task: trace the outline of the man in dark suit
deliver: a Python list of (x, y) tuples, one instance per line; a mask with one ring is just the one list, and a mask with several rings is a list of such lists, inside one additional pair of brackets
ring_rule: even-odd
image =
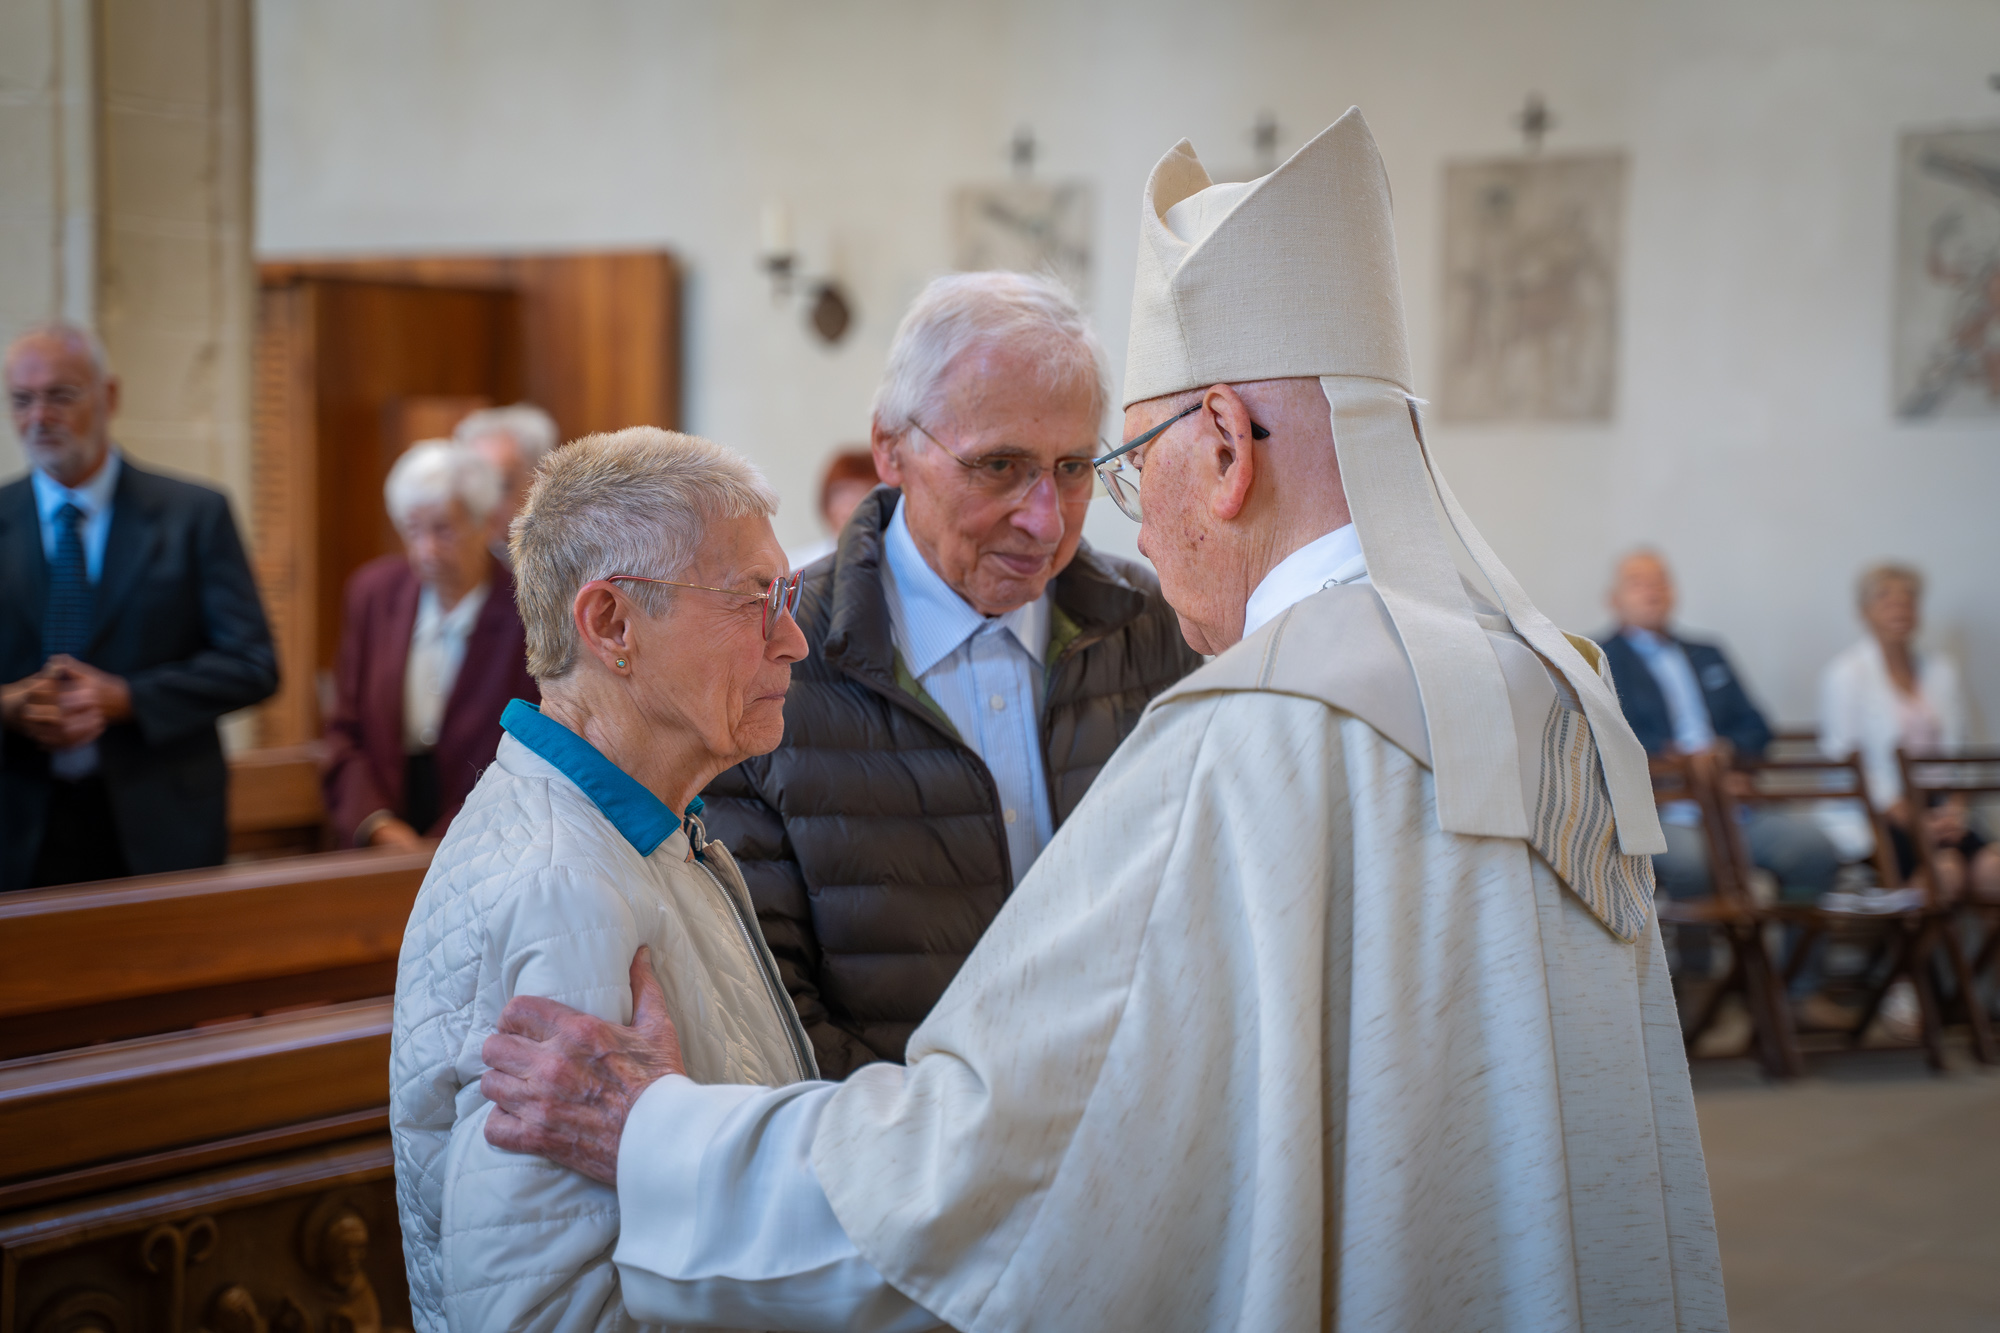
[(34, 471), (0, 490), (0, 864), (0, 888), (13, 889), (219, 864), (225, 858), (227, 771), (216, 725), (219, 716), (266, 699), (277, 687), (276, 661), (264, 614), (225, 496), (214, 490), (142, 470), (112, 445), (108, 431), (119, 389), (93, 336), (72, 326), (50, 325), (23, 334), (8, 348), (4, 367), (13, 423)]
[[(1769, 746), (1773, 734), (1719, 647), (1680, 638), (1670, 630), (1676, 591), (1663, 559), (1656, 552), (1640, 551), (1627, 556), (1617, 567), (1610, 599), (1619, 627), (1601, 638), (1625, 716), (1649, 754), (1702, 752), (1726, 743), (1739, 757), (1760, 758)], [(1809, 816), (1747, 808), (1744, 829), (1753, 861), (1776, 877), (1783, 900), (1811, 902), (1833, 887), (1839, 855), (1828, 837)], [(1708, 847), (1693, 810), (1669, 806), (1661, 811), (1669, 850), (1653, 859), (1659, 886), (1676, 900), (1709, 896)], [(1806, 968), (1794, 988), (1805, 1022), (1836, 1027), (1848, 1017), (1825, 1010), (1813, 969)], [(1709, 960), (1708, 931), (1681, 928), (1679, 971), (1699, 976), (1707, 973)]]
[(509, 571), (488, 552), (489, 521), (504, 501), (502, 475), (478, 453), (465, 445), (435, 440), (414, 445), (400, 457), (387, 479), (386, 501), (407, 553), (382, 557), (358, 569), (347, 585), (342, 643), (336, 668), (336, 705), (327, 725), (323, 786), (330, 821), (341, 844), (414, 847), (424, 838), (440, 838), (498, 748), (501, 714), (511, 698), (539, 701), (538, 687), (526, 670), (524, 632)]

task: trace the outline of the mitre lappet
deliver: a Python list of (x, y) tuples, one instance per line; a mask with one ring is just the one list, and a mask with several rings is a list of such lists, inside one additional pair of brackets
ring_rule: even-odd
[[(1455, 562), (1439, 509), (1514, 632), (1561, 677), (1588, 724), (1623, 854), (1629, 858), (1664, 851), (1645, 754), (1626, 725), (1612, 689), (1583, 654), (1595, 648), (1562, 632), (1537, 609), (1459, 504), (1425, 442), (1407, 345), (1389, 185), (1376, 145), (1358, 109), (1351, 109), (1272, 173), (1247, 183), (1213, 183), (1185, 139), (1155, 165), (1145, 193), (1124, 392), (1125, 405), (1221, 383), (1317, 376), (1327, 399), (1343, 486), (1370, 575), (1401, 640), (1420, 690), (1440, 827), (1446, 832), (1531, 839), (1538, 774), (1523, 760), (1503, 669), (1474, 598)], [(1573, 884), (1612, 929), (1631, 939), (1639, 903), (1607, 904)]]

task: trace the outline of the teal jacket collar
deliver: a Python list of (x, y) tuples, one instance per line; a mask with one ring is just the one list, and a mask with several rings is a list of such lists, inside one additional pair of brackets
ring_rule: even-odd
[[(668, 806), (579, 735), (544, 715), (538, 707), (516, 698), (507, 704), (500, 722), (505, 731), (560, 772), (586, 794), (641, 857), (649, 856), (684, 822)], [(688, 805), (687, 817), (698, 815), (704, 805), (699, 795)]]

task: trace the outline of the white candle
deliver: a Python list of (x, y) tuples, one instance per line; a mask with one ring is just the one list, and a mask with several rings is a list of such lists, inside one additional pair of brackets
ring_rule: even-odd
[(781, 203), (767, 203), (763, 207), (761, 229), (762, 253), (768, 256), (791, 255), (794, 249), (791, 222), (788, 210)]

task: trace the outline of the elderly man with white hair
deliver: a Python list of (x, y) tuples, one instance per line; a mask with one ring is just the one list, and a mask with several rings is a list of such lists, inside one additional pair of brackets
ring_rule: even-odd
[(528, 402), (508, 406), (474, 411), (459, 421), (453, 431), (453, 440), (470, 447), (497, 470), (502, 480), (502, 501), (494, 510), (490, 545), (494, 555), (504, 564), (508, 559), (508, 534), (511, 523), (520, 510), (537, 467), (560, 443), (559, 427), (547, 411)]
[(1149, 570), (1093, 551), (1081, 539), (1107, 391), (1098, 342), (1072, 298), (1055, 281), (1004, 272), (940, 277), (919, 296), (898, 329), (874, 403), (871, 452), (884, 486), (860, 502), (833, 555), (806, 570), (800, 624), (813, 651), (795, 674), (783, 746), (723, 775), (706, 794), (710, 824), (737, 854), (825, 1075), (839, 1079), (869, 1061), (903, 1059), (905, 1042), (1152, 698), (1198, 666)]
[(660, 1014), (681, 1024), (685, 1067), (706, 1082), (776, 1086), (815, 1075), (810, 1048), (756, 926), (748, 893), (726, 847), (705, 837), (697, 792), (720, 770), (778, 743), (791, 667), (806, 649), (794, 616), (799, 590), (769, 523), (776, 497), (748, 462), (707, 441), (644, 427), (577, 440), (542, 468), (512, 535), (527, 658), (543, 703), (509, 702), (497, 753), (438, 849), (412, 912), (399, 961), (391, 1065), (391, 1113), (400, 1215), (415, 1319), (421, 1331), (632, 1329), (611, 1255), (619, 1220), (615, 1192), (577, 1173), (492, 1147), (481, 1133), (492, 1110), (482, 1094), (480, 1044), (510, 998), (553, 995), (607, 1021), (633, 1022), (632, 985), (643, 974)]
[[(1361, 116), (1352, 111), (1264, 179), (1215, 186), (1185, 142), (1156, 165), (1146, 191), (1125, 391), (1127, 444), (1101, 461), (1193, 643), (1218, 656), (1154, 703), (909, 1043), (909, 1063), (782, 1089), (705, 1086), (675, 1072), (669, 1026), (652, 1018), (620, 1028), (533, 998), (515, 1000), (488, 1043), (491, 1139), (615, 1180), (623, 1213), (617, 1259), (628, 1309), (645, 1318), (731, 1328), (1016, 1330), (1719, 1330), (1727, 1326), (1707, 1181), (1645, 858), (1662, 847), (1643, 751), (1622, 719), (1595, 646), (1553, 627), (1472, 525), (1428, 454), (1412, 396), (1386, 176)], [(1453, 537), (1493, 598), (1461, 580)]]
[(467, 446), (441, 440), (418, 443), (400, 456), (384, 484), (386, 505), (406, 552), (382, 557), (357, 570), (346, 587), (343, 634), (336, 666), (334, 709), (327, 723), (323, 783), (329, 818), (340, 845), (410, 847), (441, 834), (496, 751), (502, 710), (513, 697), (537, 698), (524, 661), (524, 638), (509, 571), (492, 558), (485, 542), (491, 519), (503, 500), (500, 475)]

